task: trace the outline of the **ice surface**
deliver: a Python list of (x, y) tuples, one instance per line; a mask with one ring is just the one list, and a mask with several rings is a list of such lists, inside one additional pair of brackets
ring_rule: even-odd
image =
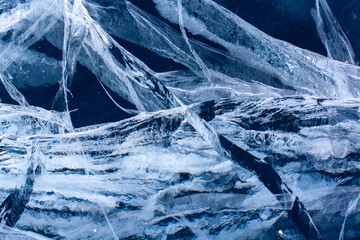
[[(0, 110), (0, 236), (5, 239), (198, 239), (358, 239), (359, 209), (360, 70), (350, 43), (325, 0), (315, 1), (313, 15), (319, 35), (327, 50), (328, 58), (267, 35), (217, 3), (209, 0), (186, 0), (122, 1), (48, 0), (8, 1), (0, 0), (0, 77), (2, 84)], [(85, 119), (91, 115), (77, 116), (77, 112), (94, 113), (94, 119)], [(87, 103), (85, 99), (93, 99), (101, 93), (98, 102)], [(110, 118), (121, 112), (122, 119)], [(35, 104), (42, 98), (47, 104)]]

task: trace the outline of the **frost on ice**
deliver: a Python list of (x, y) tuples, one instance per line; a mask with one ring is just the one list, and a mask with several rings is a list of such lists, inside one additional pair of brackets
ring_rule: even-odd
[[(353, 48), (347, 34), (355, 29), (344, 30), (326, 0), (305, 1), (316, 33), (312, 37), (323, 44), (323, 50), (315, 52), (297, 47), (291, 43), (274, 38), (242, 19), (240, 14), (224, 7), (232, 1), (190, 0), (117, 1), (95, 0), (40, 0), (14, 1), (0, 0), (0, 224), (0, 239), (290, 239), (360, 239), (359, 222), (360, 94), (360, 69), (357, 65), (357, 47)], [(296, 1), (273, 1), (274, 14)], [(349, 6), (360, 6), (349, 0)]]

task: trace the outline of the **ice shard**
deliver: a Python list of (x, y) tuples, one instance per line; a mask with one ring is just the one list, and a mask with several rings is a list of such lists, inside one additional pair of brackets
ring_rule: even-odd
[(316, 0), (316, 9), (312, 13), (317, 26), (318, 31), (321, 39), (327, 51), (329, 57), (333, 58), (340, 61), (347, 62), (352, 64), (356, 64), (356, 59), (355, 54), (349, 41), (336, 19), (333, 15), (329, 6), (326, 0)]
[(360, 68), (356, 66), (350, 43), (334, 18), (326, 1), (315, 1), (316, 12), (312, 11), (320, 37), (330, 55), (326, 57), (267, 35), (221, 5), (221, 1), (165, 0), (144, 1), (70, 0), (45, 1), (31, 0), (27, 1), (0, 1), (0, 99), (0, 236), (6, 239), (255, 239), (358, 239), (359, 196), (358, 177), (360, 122)]

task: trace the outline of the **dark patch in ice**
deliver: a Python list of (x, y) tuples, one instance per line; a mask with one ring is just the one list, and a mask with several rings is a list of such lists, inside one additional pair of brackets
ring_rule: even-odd
[(44, 38), (42, 38), (34, 44), (29, 47), (30, 50), (34, 50), (45, 54), (49, 57), (59, 61), (63, 60), (62, 59), (62, 50), (61, 50), (57, 48), (53, 45), (46, 39)]
[[(131, 116), (117, 107), (109, 98), (99, 83), (95, 75), (85, 67), (80, 64), (77, 64), (77, 71), (74, 76), (73, 84), (71, 86), (71, 91), (73, 98), (71, 98), (69, 106), (70, 110), (74, 110), (71, 115), (74, 127), (79, 127), (108, 122), (112, 122), (127, 118)], [(107, 91), (111, 93), (112, 97), (125, 108), (134, 109), (134, 106), (124, 99), (117, 95), (107, 88)]]

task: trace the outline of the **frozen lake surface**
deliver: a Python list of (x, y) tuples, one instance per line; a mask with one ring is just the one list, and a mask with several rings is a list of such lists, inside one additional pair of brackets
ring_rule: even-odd
[(0, 239), (321, 239), (360, 239), (360, 69), (358, 59), (360, 52), (359, 28), (360, 24), (360, 2), (355, 0), (241, 0), (0, 0)]

